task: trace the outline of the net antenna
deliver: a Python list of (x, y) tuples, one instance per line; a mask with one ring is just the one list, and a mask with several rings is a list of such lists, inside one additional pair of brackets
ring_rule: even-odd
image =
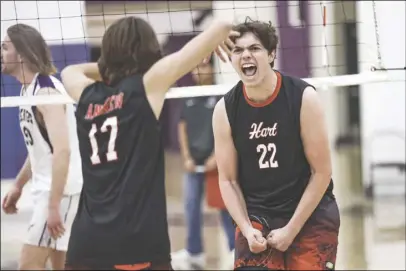
[(372, 1), (373, 16), (375, 32), (377, 56), (377, 64), (376, 66), (372, 66), (371, 69), (372, 71), (381, 70), (385, 70), (382, 59), (381, 52), (380, 41), (379, 30), (377, 14), (376, 9), (376, 1)]
[(403, 67), (389, 67), (389, 68), (384, 65), (381, 53), (381, 48), (379, 30), (378, 16), (377, 14), (376, 1), (372, 0), (374, 1), (371, 1), (372, 5), (373, 17), (375, 31), (376, 47), (376, 51), (377, 61), (376, 65), (371, 67), (371, 71), (399, 71), (403, 70), (406, 71), (406, 65)]
[(320, 2), (322, 10), (323, 29), (322, 38), (321, 45), (322, 43), (322, 64), (324, 68), (328, 68), (328, 60), (327, 37), (326, 33), (327, 17), (327, 9), (326, 5), (327, 1), (325, 0), (324, 0)]

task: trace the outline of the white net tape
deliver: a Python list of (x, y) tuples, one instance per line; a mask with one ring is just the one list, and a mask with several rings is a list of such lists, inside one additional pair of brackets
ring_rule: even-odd
[[(318, 89), (323, 91), (331, 88), (349, 86), (371, 83), (377, 83), (399, 81), (405, 81), (405, 72), (383, 71), (376, 71), (374, 72), (365, 72), (360, 74), (313, 78), (305, 78), (304, 80), (316, 87)], [(220, 84), (216, 85), (200, 86), (178, 87), (170, 89), (166, 96), (167, 99), (183, 98), (190, 97), (206, 96), (223, 95), (229, 91), (236, 84)], [(51, 95), (45, 96), (44, 95), (32, 97), (1, 97), (1, 107), (13, 107), (25, 105), (35, 105), (58, 104), (71, 104), (75, 102), (68, 96), (60, 94), (55, 94)]]

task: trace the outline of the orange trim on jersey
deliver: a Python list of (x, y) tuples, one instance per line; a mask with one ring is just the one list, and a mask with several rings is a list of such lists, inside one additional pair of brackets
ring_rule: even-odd
[(115, 265), (114, 268), (118, 270), (143, 270), (150, 267), (151, 265), (150, 261), (145, 263), (134, 264), (124, 265)]
[(281, 75), (279, 72), (275, 71), (275, 72), (277, 76), (277, 81), (275, 89), (271, 96), (264, 101), (260, 102), (255, 102), (249, 99), (245, 89), (245, 85), (243, 85), (243, 91), (244, 97), (248, 104), (254, 107), (262, 107), (266, 106), (270, 104), (274, 101), (278, 94), (280, 90), (282, 81)]

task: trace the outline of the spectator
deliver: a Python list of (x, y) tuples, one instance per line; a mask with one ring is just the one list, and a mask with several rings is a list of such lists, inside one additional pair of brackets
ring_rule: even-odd
[[(200, 270), (204, 268), (206, 263), (204, 250), (202, 240), (202, 201), (205, 184), (205, 172), (213, 171), (217, 169), (214, 153), (214, 141), (212, 127), (212, 117), (214, 106), (221, 97), (211, 96), (206, 96), (202, 97), (186, 98), (178, 127), (181, 152), (186, 173), (184, 183), (185, 208), (187, 227), (187, 244), (186, 249), (176, 252), (172, 256), (172, 264), (174, 269), (188, 269), (195, 268)], [(213, 76), (213, 68), (212, 63), (201, 64), (192, 72), (193, 78), (197, 85), (211, 85), (214, 83)], [(235, 229), (231, 217), (225, 208), (220, 211), (222, 223), (228, 240), (228, 246), (231, 252), (234, 248), (234, 235)]]

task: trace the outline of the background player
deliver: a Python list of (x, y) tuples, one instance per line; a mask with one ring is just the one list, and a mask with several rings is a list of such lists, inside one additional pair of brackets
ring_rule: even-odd
[(222, 42), (226, 41), (232, 26), (226, 23), (216, 23), (188, 43), (179, 51), (161, 59), (161, 53), (157, 37), (150, 25), (140, 18), (126, 17), (115, 22), (107, 29), (102, 39), (101, 56), (98, 63), (75, 65), (65, 68), (62, 73), (63, 82), (72, 98), (78, 102), (77, 114), (78, 134), (83, 164), (84, 184), (79, 207), (72, 229), (67, 258), (67, 269), (143, 269), (170, 269), (170, 246), (167, 223), (164, 166), (164, 148), (161, 140), (159, 119), (167, 90), (179, 79), (194, 68)]
[[(339, 213), (332, 190), (330, 151), (321, 102), (314, 88), (300, 79), (285, 75), (278, 71), (273, 70), (278, 38), (271, 24), (247, 20), (233, 28), (241, 34), (234, 40), (235, 45), (231, 55), (232, 64), (242, 80), (216, 105), (213, 116), (213, 126), (215, 138), (215, 150), (220, 176), (220, 189), (227, 208), (238, 226), (236, 231), (235, 266), (238, 269), (260, 268), (278, 270), (324, 270), (334, 268), (338, 241), (339, 221)], [(267, 243), (272, 249), (267, 250)]]
[[(187, 230), (187, 239), (186, 248), (172, 254), (172, 265), (177, 270), (185, 269), (189, 270), (193, 267), (197, 269), (204, 269), (206, 264), (206, 258), (204, 246), (202, 240), (202, 201), (205, 190), (208, 190), (207, 183), (207, 172), (217, 171), (216, 162), (214, 152), (214, 142), (212, 126), (212, 118), (214, 107), (221, 97), (219, 96), (204, 96), (185, 99), (178, 127), (179, 143), (185, 169), (184, 182), (184, 206)], [(192, 72), (192, 76), (197, 85), (214, 85), (213, 62), (214, 58), (210, 58), (209, 63), (200, 63)], [(228, 267), (233, 265), (235, 229), (231, 218), (226, 208), (219, 209), (222, 223), (227, 239), (228, 248), (233, 259), (226, 262)], [(196, 170), (200, 167), (204, 167), (206, 173)]]
[[(15, 183), (2, 202), (4, 213), (13, 214), (17, 212), (17, 204), (26, 183), (32, 178), (32, 194), (34, 209), (32, 219), (28, 228), (28, 236), (22, 249), (20, 261), (20, 268), (24, 270), (39, 270), (45, 268), (46, 260), (50, 257), (53, 268), (59, 270), (64, 267), (65, 253), (67, 249), (71, 224), (76, 211), (82, 184), (81, 163), (78, 148), (74, 115), (74, 109), (72, 105), (43, 105), (39, 106), (21, 106), (19, 112), (20, 125), (28, 151), (28, 156), (16, 179)], [(2, 73), (15, 77), (22, 85), (21, 96), (48, 95), (54, 93), (65, 93), (63, 86), (55, 77), (51, 76), (56, 70), (52, 63), (50, 51), (40, 33), (33, 27), (23, 24), (17, 24), (8, 28), (1, 50)]]

